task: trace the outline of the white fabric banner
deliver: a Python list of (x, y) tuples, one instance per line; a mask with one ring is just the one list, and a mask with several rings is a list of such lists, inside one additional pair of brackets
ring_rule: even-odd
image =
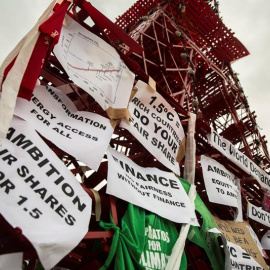
[(248, 229), (250, 233), (250, 235), (251, 235), (259, 250), (262, 256), (265, 257), (265, 252), (264, 254), (263, 248), (256, 234), (252, 228), (251, 226), (246, 226)]
[(183, 178), (188, 182), (193, 185), (195, 181), (196, 161), (196, 143), (195, 139), (196, 119), (196, 114), (189, 112), (188, 129), (186, 144), (186, 149), (184, 165), (184, 169)]
[(152, 212), (162, 217), (178, 223), (188, 223), (196, 221), (195, 209), (192, 205), (187, 195), (178, 178), (172, 173), (162, 171), (156, 168), (144, 168), (139, 166), (124, 155), (108, 147), (107, 153), (108, 159), (107, 193), (115, 196)]
[(24, 99), (18, 98), (16, 107), (15, 114), (29, 122), (39, 133), (63, 150), (75, 157), (81, 161), (92, 169), (97, 170), (107, 148), (113, 133), (113, 128), (111, 127), (110, 120), (97, 114), (84, 111), (78, 111), (70, 99), (63, 93), (54, 87), (48, 86), (38, 86), (35, 89), (30, 102)]
[(240, 180), (238, 181), (237, 181), (239, 193), (238, 196), (238, 210), (237, 214), (235, 218), (235, 221), (242, 222), (243, 220), (242, 202), (241, 186)]
[[(180, 231), (179, 235), (176, 241), (172, 250), (171, 256), (170, 256), (166, 267), (165, 270), (177, 270), (180, 268), (182, 257), (184, 250), (187, 236), (190, 228), (190, 224), (183, 224)], [(189, 191), (188, 196), (192, 204), (193, 207), (194, 205), (194, 201), (197, 195), (196, 188), (195, 190), (195, 185), (192, 184)], [(196, 225), (199, 226), (199, 225), (200, 224)]]
[(12, 253), (8, 254), (0, 255), (0, 270), (22, 270), (22, 264), (23, 256), (23, 252), (19, 252), (17, 253)]
[[(14, 112), (17, 97), (23, 76), (26, 70), (28, 63), (40, 34), (39, 29), (40, 25), (48, 19), (53, 12), (55, 1), (52, 1), (48, 8), (44, 12), (35, 25), (23, 38), (17, 45), (10, 53), (6, 58), (0, 68), (0, 85), (2, 85), (2, 95), (0, 101), (0, 145), (2, 145), (2, 141), (5, 139), (7, 131), (10, 126)], [(16, 56), (16, 60), (10, 71), (9, 71), (5, 80), (3, 84), (2, 83), (4, 75), (4, 72), (9, 64)]]
[(268, 250), (270, 250), (270, 230), (268, 230), (264, 235), (261, 240), (261, 244), (263, 249)]
[(226, 241), (225, 254), (225, 270), (234, 270), (245, 269), (268, 270), (266, 269), (265, 269), (260, 265), (243, 249), (239, 246), (233, 243), (225, 240), (223, 241)]
[(244, 171), (256, 179), (260, 185), (268, 190), (270, 190), (270, 182), (269, 175), (252, 161), (244, 154), (237, 149), (232, 143), (225, 139), (216, 132), (212, 130), (212, 133), (207, 135), (209, 143), (213, 146), (220, 152), (229, 159), (242, 169)]
[(261, 208), (254, 205), (248, 202), (248, 205), (247, 214), (249, 218), (254, 220), (268, 227), (270, 227), (270, 213), (265, 211)]
[(14, 227), (20, 227), (23, 233), (34, 246), (45, 269), (50, 269), (56, 264), (76, 246), (88, 231), (91, 212), (91, 199), (83, 189), (75, 178), (62, 162), (49, 148), (42, 140), (31, 126), (26, 122), (17, 118), (14, 118), (6, 139), (0, 149), (0, 212), (9, 223)]
[(231, 206), (236, 207), (239, 209), (242, 209), (242, 205), (238, 206), (238, 196), (242, 194), (238, 187), (237, 181), (240, 181), (222, 165), (213, 159), (202, 155), (201, 158), (201, 163), (204, 180), (208, 197), (210, 202)]
[(72, 80), (80, 87), (94, 98), (101, 107), (105, 110), (109, 107), (116, 108), (127, 108), (130, 95), (133, 85), (135, 76), (128, 68), (122, 60), (116, 50), (102, 39), (87, 30), (70, 17), (66, 15), (66, 25), (68, 26), (63, 25), (58, 43), (54, 49), (54, 53), (65, 70)]
[(142, 81), (138, 81), (136, 85), (138, 91), (129, 104), (129, 109), (133, 122), (128, 123), (124, 120), (122, 120), (120, 126), (130, 131), (131, 134), (141, 142), (144, 147), (164, 165), (178, 175), (180, 174), (179, 165), (177, 161), (177, 156), (179, 148), (184, 137), (184, 132), (178, 115), (166, 100), (158, 93), (153, 91), (151, 87)]

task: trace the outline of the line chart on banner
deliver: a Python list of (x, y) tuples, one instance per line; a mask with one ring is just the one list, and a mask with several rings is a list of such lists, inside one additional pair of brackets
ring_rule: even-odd
[[(79, 32), (75, 33), (69, 32), (63, 35), (61, 45), (63, 52), (62, 56), (64, 61), (63, 64), (68, 72), (69, 76), (83, 89), (93, 95), (99, 95), (108, 104), (114, 104), (116, 99), (117, 93), (122, 75), (123, 71), (126, 67), (122, 60), (118, 59), (99, 43), (99, 41), (93, 38)], [(111, 90), (115, 89), (115, 91)]]

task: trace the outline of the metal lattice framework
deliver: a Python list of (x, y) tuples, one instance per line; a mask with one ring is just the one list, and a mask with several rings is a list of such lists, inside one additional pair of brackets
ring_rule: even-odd
[[(90, 27), (83, 23), (87, 16), (84, 12), (77, 12), (75, 18), (90, 30), (114, 45), (121, 54), (129, 67), (136, 75), (136, 79), (146, 80), (150, 75), (157, 83), (157, 89), (175, 109), (179, 116), (186, 132), (189, 111), (197, 114), (196, 135), (197, 147), (196, 152), (198, 161), (201, 154), (206, 154), (227, 165), (233, 173), (240, 177), (243, 192), (242, 197), (247, 199), (255, 205), (260, 206), (263, 199), (263, 191), (254, 180), (249, 180), (248, 176), (235, 165), (220, 154), (208, 144), (206, 136), (212, 128), (235, 145), (251, 159), (263, 168), (266, 172), (270, 172), (270, 160), (266, 145), (265, 137), (260, 134), (256, 121), (256, 113), (251, 111), (247, 100), (236, 73), (232, 70), (231, 63), (236, 60), (248, 55), (248, 51), (220, 19), (217, 1), (189, 0), (182, 1), (138, 0), (132, 7), (116, 20), (116, 24), (125, 31), (145, 49), (141, 55), (131, 53), (128, 47), (119, 41), (109, 32), (101, 33), (96, 26)], [(98, 223), (92, 218), (88, 233), (83, 241), (59, 265), (73, 269), (96, 269), (105, 261), (112, 232), (105, 234), (99, 234)], [(78, 109), (95, 112), (106, 117), (106, 113), (102, 110), (95, 100), (72, 82), (55, 57), (52, 54), (49, 61), (40, 74), (41, 83), (59, 87), (71, 98)], [(118, 150), (122, 151), (138, 164), (145, 167), (151, 166), (166, 170), (128, 131), (117, 127), (110, 144)], [(49, 141), (45, 140), (50, 147), (76, 176), (82, 180), (83, 186), (94, 201), (94, 196), (91, 190), (102, 182), (107, 176), (107, 160), (103, 161), (98, 171), (94, 173), (90, 168), (83, 166), (73, 157), (62, 151)], [(232, 219), (236, 209), (218, 205), (208, 202), (200, 165), (197, 161), (196, 176), (196, 183), (198, 192), (211, 212), (218, 213), (221, 218)], [(205, 254), (198, 246), (188, 243), (186, 247), (186, 251), (189, 262), (189, 269), (212, 269)], [(29, 253), (30, 258), (35, 258), (35, 254), (26, 240), (21, 240), (20, 232), (7, 229), (1, 239), (6, 239), (5, 250), (14, 251), (14, 246), (8, 246), (11, 241), (17, 243), (16, 251), (22, 249)], [(101, 188), (100, 192), (103, 217), (109, 219), (109, 211), (114, 208), (114, 203), (105, 193), (105, 189)], [(263, 225), (250, 221), (253, 228), (260, 238), (267, 229)], [(96, 240), (100, 239), (102, 250), (93, 252), (91, 248)], [(118, 216), (123, 215), (126, 205), (122, 202), (117, 208)], [(243, 210), (245, 213), (247, 201), (243, 198)], [(180, 168), (183, 170), (183, 160)]]
[[(171, 95), (178, 104), (188, 111), (198, 110), (199, 117), (205, 122), (234, 144), (239, 144), (239, 148), (243, 150), (248, 157), (264, 161), (264, 166), (268, 169), (269, 157), (264, 138), (260, 134), (256, 124), (256, 114), (250, 111), (248, 103), (236, 74), (229, 63), (249, 54), (245, 48), (225, 26), (212, 8), (203, 1), (185, 1), (185, 12), (181, 12), (181, 3), (169, 2), (160, 3), (157, 7), (155, 2), (151, 3), (142, 1), (138, 1), (133, 7), (116, 21), (119, 26), (130, 31), (130, 35), (144, 47), (144, 52), (141, 56), (135, 55), (134, 59), (144, 68), (144, 72), (154, 78), (167, 93)], [(258, 150), (258, 140), (262, 147)], [(143, 10), (137, 7), (143, 5)], [(131, 20), (129, 19), (132, 12)], [(198, 103), (196, 109), (194, 107)]]

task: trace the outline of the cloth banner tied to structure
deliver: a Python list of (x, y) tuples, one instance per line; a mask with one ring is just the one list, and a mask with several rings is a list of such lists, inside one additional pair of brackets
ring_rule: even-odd
[(156, 92), (147, 84), (139, 80), (135, 86), (139, 89), (129, 104), (129, 110), (133, 121), (127, 123), (125, 120), (122, 120), (120, 126), (130, 131), (133, 136), (137, 138), (149, 152), (159, 160), (163, 164), (172, 171), (178, 175), (180, 175), (179, 163), (179, 156), (184, 152), (185, 146), (184, 148), (185, 137), (182, 125), (178, 115), (170, 105), (160, 94)]
[(105, 110), (110, 107), (115, 108), (127, 108), (130, 95), (133, 85), (135, 76), (128, 68), (122, 60), (117, 52), (114, 48), (99, 37), (86, 29), (70, 17), (66, 15), (66, 25), (63, 25), (60, 38), (61, 42), (55, 46), (54, 53), (65, 70), (72, 80), (74, 82), (80, 87), (94, 98), (101, 107)]
[(89, 210), (92, 206), (91, 199), (71, 173), (59, 159), (42, 140), (31, 126), (25, 121), (15, 118), (8, 132), (7, 137), (0, 148), (0, 212), (9, 223), (14, 227), (20, 227), (23, 233), (34, 246), (45, 269), (51, 269), (80, 242), (88, 230), (91, 212)]
[[(28, 122), (41, 134), (60, 148), (73, 156), (91, 168), (97, 171), (102, 159), (111, 139), (113, 132), (113, 130), (110, 124), (110, 120), (100, 115), (94, 113), (83, 111), (78, 111), (72, 101), (64, 94), (56, 88), (49, 86), (38, 86), (35, 89), (30, 102), (23, 99), (18, 99), (15, 110), (15, 114)], [(89, 155), (92, 151), (96, 155)]]
[(178, 223), (188, 223), (197, 224), (197, 219), (195, 214), (195, 210), (190, 201), (180, 181), (174, 174), (150, 167), (144, 168), (136, 164), (124, 155), (109, 147), (107, 151), (108, 161), (108, 171), (107, 188), (106, 192), (117, 197), (136, 205), (148, 210), (162, 217)]

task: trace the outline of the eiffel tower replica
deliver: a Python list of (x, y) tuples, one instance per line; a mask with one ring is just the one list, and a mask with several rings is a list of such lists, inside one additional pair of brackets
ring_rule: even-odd
[[(231, 64), (235, 61), (250, 54), (244, 46), (224, 24), (219, 15), (219, 8), (217, 0), (182, 0), (174, 1), (152, 0), (139, 0), (116, 20), (115, 24), (123, 30), (144, 48), (142, 54), (131, 53), (128, 46), (119, 41), (109, 30), (101, 34), (97, 26), (87, 26), (89, 30), (100, 35), (120, 52), (128, 61), (127, 65), (136, 75), (136, 79), (144, 80), (150, 76), (157, 83), (157, 91), (166, 99), (179, 115), (186, 134), (188, 133), (188, 124), (190, 113), (196, 115), (195, 138), (196, 143), (195, 156), (195, 180), (196, 190), (211, 213), (216, 214), (223, 220), (233, 220), (236, 213), (236, 208), (209, 202), (203, 178), (201, 165), (198, 161), (201, 155), (212, 157), (222, 164), (227, 164), (232, 172), (241, 180), (242, 200), (244, 219), (248, 219), (246, 215), (248, 201), (257, 206), (261, 207), (264, 196), (264, 191), (259, 184), (236, 165), (220, 153), (208, 143), (207, 135), (213, 130), (229, 141), (237, 148), (266, 172), (270, 173), (270, 160), (265, 136), (261, 136), (256, 120), (256, 114), (250, 107), (236, 72), (232, 68)], [(123, 216), (126, 205), (117, 203), (105, 193), (106, 187), (102, 185), (107, 176), (108, 165), (106, 159), (102, 162), (97, 172), (93, 172), (90, 167), (82, 166), (80, 162), (60, 149), (49, 141), (44, 139), (49, 146), (74, 174), (81, 179), (84, 188), (93, 200), (93, 210), (95, 206), (95, 198), (92, 189), (101, 184), (100, 191), (102, 214), (108, 221), (111, 210), (116, 211), (119, 219)], [(106, 260), (113, 233), (109, 232), (104, 237), (93, 217), (89, 226), (89, 232), (77, 247), (59, 263), (59, 266), (71, 269), (97, 269)], [(51, 55), (48, 63), (42, 70), (40, 77), (41, 84), (55, 86), (63, 89), (79, 110), (94, 112), (107, 117), (106, 114), (93, 98), (73, 83), (54, 55)], [(169, 171), (151, 155), (138, 140), (125, 130), (117, 126), (110, 144), (115, 149), (121, 151), (141, 167), (154, 167)], [(17, 233), (6, 224), (5, 234), (1, 236), (6, 242), (1, 251), (12, 251), (23, 250), (32, 258), (27, 269), (34, 269), (35, 253), (27, 240), (22, 241)], [(187, 240), (185, 250), (188, 260), (188, 269), (213, 269), (203, 249)], [(249, 223), (260, 239), (269, 228), (250, 219)], [(87, 15), (82, 10), (77, 13), (75, 18), (85, 26)], [(92, 247), (98, 240), (103, 247), (103, 251), (93, 251)], [(181, 175), (184, 176), (185, 158), (180, 163)], [(62, 87), (69, 84), (68, 88)]]

